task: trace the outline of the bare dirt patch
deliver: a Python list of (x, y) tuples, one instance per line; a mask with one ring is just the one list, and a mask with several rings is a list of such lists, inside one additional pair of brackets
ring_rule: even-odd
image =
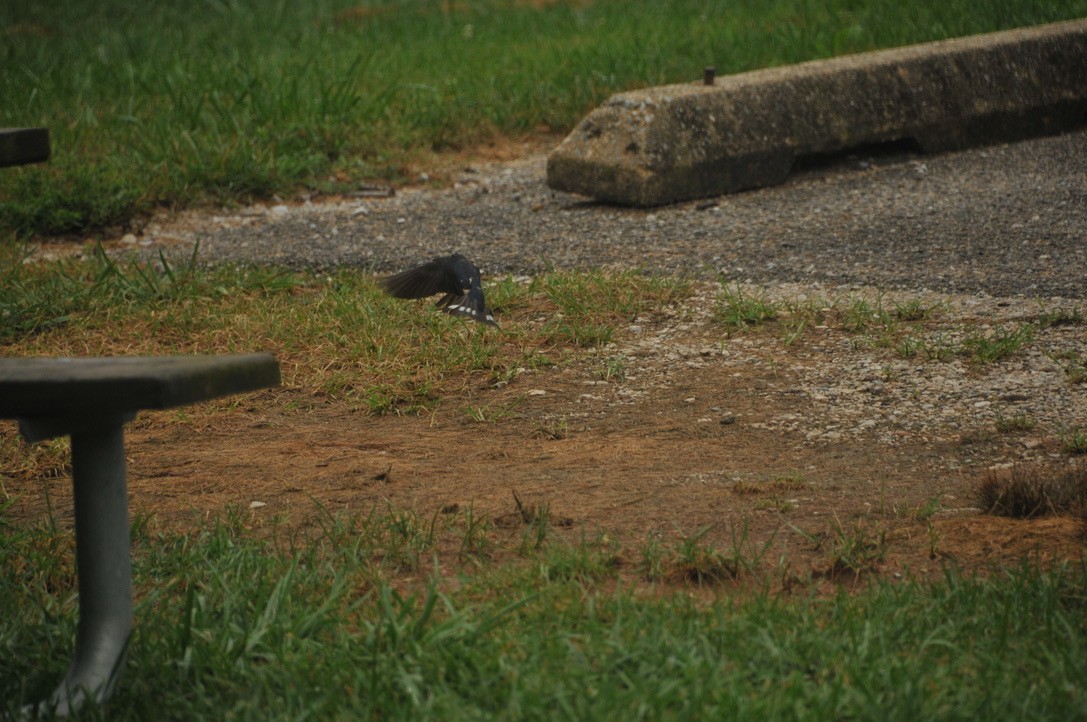
[[(1015, 520), (985, 515), (976, 508), (976, 488), (988, 468), (1018, 463), (1057, 473), (1081, 462), (1061, 445), (1063, 430), (1087, 427), (1087, 389), (1067, 376), (1059, 359), (1087, 355), (1087, 328), (1082, 324), (1037, 329), (1031, 348), (986, 365), (962, 358), (925, 359), (879, 343), (877, 336), (814, 324), (796, 333), (788, 323), (731, 332), (712, 317), (719, 288), (705, 283), (687, 305), (628, 323), (613, 344), (548, 368), (525, 371), (505, 385), (482, 381), (421, 416), (375, 416), (287, 387), (182, 410), (142, 414), (128, 429), (130, 506), (165, 528), (189, 529), (234, 507), (257, 529), (305, 529), (330, 513), (363, 514), (374, 508), (411, 509), (424, 519), (471, 511), (511, 544), (525, 521), (517, 507), (548, 508), (552, 533), (576, 541), (589, 534), (618, 540), (623, 565), (631, 571), (652, 539), (672, 547), (706, 529), (703, 544), (730, 549), (741, 538), (747, 553), (786, 575), (830, 577), (936, 573), (947, 563), (978, 571), (1030, 558), (1046, 563), (1083, 555), (1082, 524), (1073, 516)], [(1028, 321), (1039, 309), (1033, 301), (928, 295), (923, 303), (941, 308), (939, 320), (922, 327), (932, 340)], [(63, 472), (55, 478), (7, 482), (15, 502), (8, 512), (23, 524), (52, 514), (71, 520), (70, 481)], [(838, 293), (873, 295), (873, 291), (778, 286), (771, 293), (794, 300)], [(7, 421), (1, 433), (16, 433)]]

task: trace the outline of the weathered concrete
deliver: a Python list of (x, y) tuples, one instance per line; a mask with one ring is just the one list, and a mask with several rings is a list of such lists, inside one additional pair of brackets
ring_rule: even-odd
[(549, 156), (546, 176), (550, 187), (627, 205), (650, 206), (782, 183), (798, 156), (833, 152), (867, 144), (912, 140), (925, 152), (937, 152), (1060, 132), (1087, 124), (1087, 19), (860, 54), (721, 77), (715, 85), (679, 84), (617, 94), (588, 116)]

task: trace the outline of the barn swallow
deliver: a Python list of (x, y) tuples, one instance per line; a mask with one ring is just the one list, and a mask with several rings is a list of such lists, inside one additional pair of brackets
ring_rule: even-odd
[(435, 303), (437, 307), (449, 314), (470, 318), (482, 323), (498, 327), (493, 315), (486, 305), (482, 288), (480, 272), (476, 265), (459, 253), (438, 257), (428, 262), (384, 279), (381, 286), (392, 297), (413, 299), (427, 297), (439, 293), (445, 294)]

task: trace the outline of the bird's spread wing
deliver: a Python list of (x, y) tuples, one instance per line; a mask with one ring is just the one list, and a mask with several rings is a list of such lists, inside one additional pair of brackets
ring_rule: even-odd
[(449, 289), (443, 287), (443, 281), (446, 274), (443, 268), (443, 259), (439, 258), (389, 277), (382, 281), (383, 288), (389, 295), (399, 298), (423, 298)]
[(398, 298), (421, 298), (440, 293), (444, 294), (437, 302), (437, 307), (450, 314), (469, 318), (482, 323), (497, 326), (492, 313), (486, 306), (478, 268), (464, 256), (456, 253), (449, 256), (436, 258), (429, 262), (382, 280), (383, 289), (389, 294)]

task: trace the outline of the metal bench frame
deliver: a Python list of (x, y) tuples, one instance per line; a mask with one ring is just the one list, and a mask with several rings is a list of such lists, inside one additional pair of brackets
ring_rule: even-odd
[(91, 698), (100, 704), (110, 696), (123, 668), (133, 624), (131, 560), (123, 426), (141, 409), (166, 408), (280, 384), (279, 366), (270, 354), (222, 356), (22, 359), (0, 359), (0, 418), (18, 418), (21, 434), (30, 442), (69, 435), (71, 442), (79, 613), (74, 655), (66, 676), (48, 699), (25, 710), (26, 715), (49, 714), (67, 716)]

